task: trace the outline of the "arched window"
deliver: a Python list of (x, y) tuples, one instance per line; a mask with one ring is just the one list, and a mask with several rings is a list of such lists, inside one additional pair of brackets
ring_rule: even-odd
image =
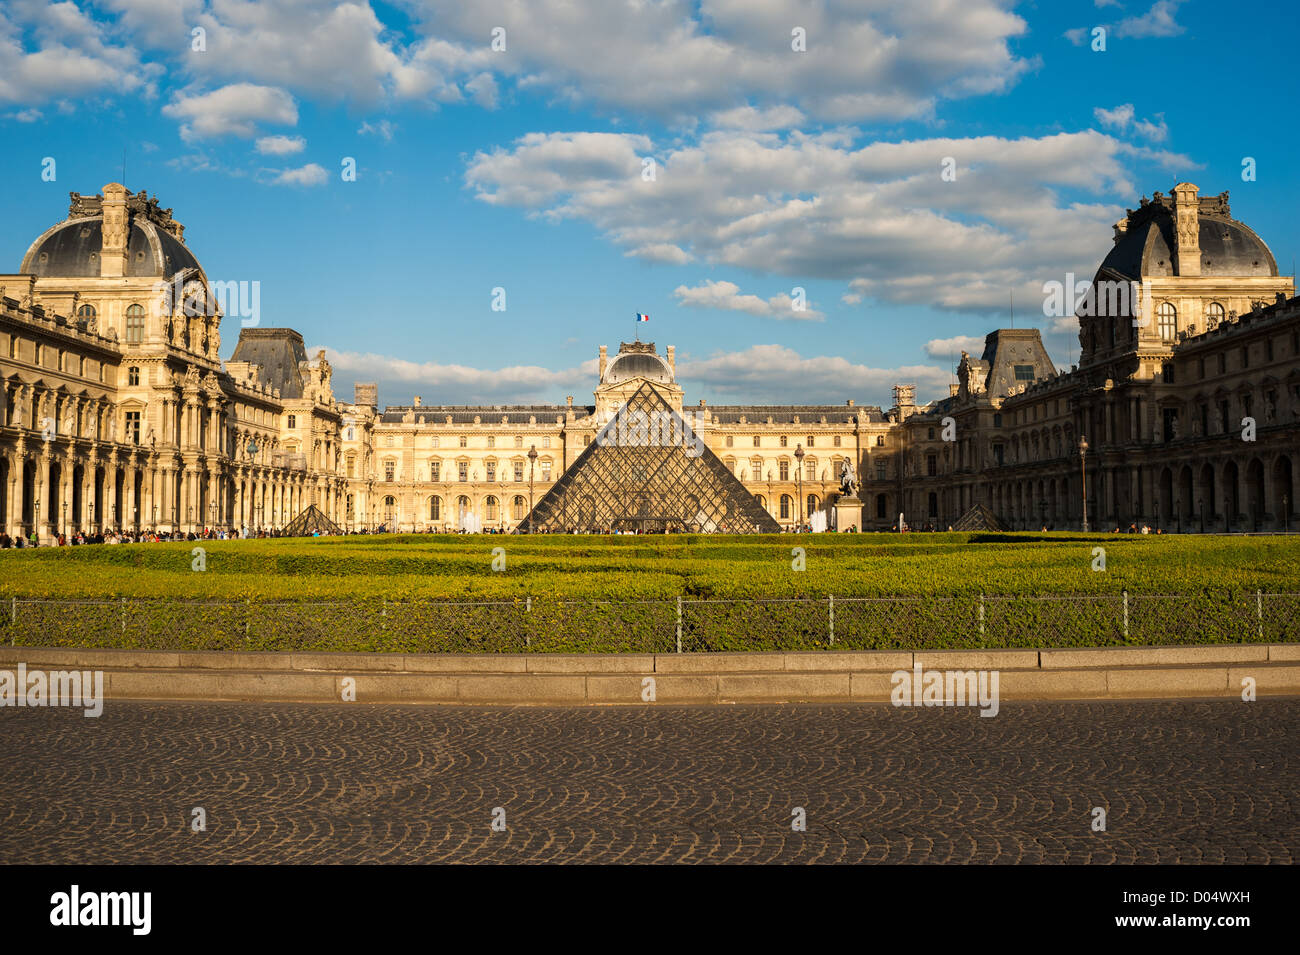
[(784, 494), (780, 497), (779, 508), (779, 516), (783, 519), (789, 519), (791, 510), (792, 501), (789, 495)]
[(145, 324), (144, 307), (138, 304), (132, 304), (126, 310), (125, 339), (127, 343), (139, 343), (143, 341)]
[(385, 522), (390, 524), (395, 521), (396, 515), (396, 502), (394, 496), (386, 496), (384, 499), (384, 518)]
[(767, 508), (767, 503), (765, 497), (762, 495), (755, 495), (755, 499), (759, 506), (766, 510)]
[(485, 520), (490, 522), (498, 520), (497, 510), (498, 508), (498, 502), (495, 496), (488, 496), (485, 501)]
[(1206, 305), (1205, 316), (1207, 330), (1211, 330), (1224, 320), (1226, 315), (1224, 307), (1219, 302), (1211, 302)]
[(429, 498), (429, 521), (437, 521), (441, 519), (441, 510), (442, 504), (440, 496), (433, 496)]
[(886, 495), (882, 493), (877, 495), (876, 502), (876, 515), (877, 519), (885, 519), (887, 516), (887, 500)]
[(935, 519), (938, 515), (938, 505), (937, 494), (931, 491), (928, 495), (928, 516)]
[(516, 495), (513, 500), (513, 519), (518, 521), (524, 519), (526, 511), (526, 499), (521, 495)]
[(457, 498), (457, 510), (458, 518), (463, 520), (470, 510), (470, 502), (467, 496), (462, 495)]
[(82, 304), (77, 311), (77, 318), (84, 322), (95, 318), (97, 314), (96, 309), (91, 304)]
[(820, 502), (818, 496), (811, 494), (807, 496), (806, 505), (806, 513), (810, 515), (816, 512), (820, 507)]
[(1160, 336), (1163, 341), (1175, 341), (1177, 326), (1177, 314), (1174, 305), (1169, 302), (1162, 302), (1157, 309), (1158, 328)]

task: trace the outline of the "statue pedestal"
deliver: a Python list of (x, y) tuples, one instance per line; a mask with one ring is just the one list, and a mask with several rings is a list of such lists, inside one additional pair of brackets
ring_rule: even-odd
[(862, 501), (856, 497), (847, 497), (841, 496), (834, 502), (835, 526), (838, 532), (847, 532), (851, 529), (857, 532), (862, 532)]

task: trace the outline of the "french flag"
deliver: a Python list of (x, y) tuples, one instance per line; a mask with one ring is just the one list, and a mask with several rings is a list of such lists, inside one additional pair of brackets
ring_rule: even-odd
[(648, 322), (649, 318), (648, 314), (640, 313), (636, 313), (636, 322)]

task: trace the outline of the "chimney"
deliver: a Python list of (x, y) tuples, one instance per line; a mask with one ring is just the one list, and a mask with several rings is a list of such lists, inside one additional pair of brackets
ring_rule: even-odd
[(413, 399), (413, 407), (420, 407), (422, 402), (422, 397), (416, 394)]
[(377, 407), (377, 383), (354, 383), (354, 403), (359, 406)]
[(668, 367), (671, 375), (675, 378), (675, 345), (668, 345), (666, 351), (666, 358)]
[(854, 399), (850, 398), (851, 399), (847, 399), (846, 404), (847, 407), (854, 407)]
[(111, 183), (103, 186), (102, 219), (102, 245), (100, 259), (100, 277), (121, 277), (126, 273), (127, 247), (129, 233), (129, 217), (126, 200), (129, 193), (125, 187), (117, 183)]
[(601, 345), (599, 348), (599, 373), (598, 377), (602, 381), (604, 380), (607, 363), (607, 346)]
[(1198, 186), (1188, 183), (1180, 183), (1173, 188), (1173, 208), (1175, 220), (1175, 229), (1177, 272), (1179, 276), (1199, 276), (1201, 272), (1201, 251), (1199, 245), (1199, 211)]

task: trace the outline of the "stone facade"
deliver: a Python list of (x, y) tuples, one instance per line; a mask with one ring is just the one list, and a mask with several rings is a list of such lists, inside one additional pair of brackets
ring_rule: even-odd
[(902, 423), (875, 468), (864, 468), (866, 527), (889, 529), (903, 512), (905, 524), (948, 526), (979, 502), (1011, 528), (1082, 528), (1085, 479), (1089, 528), (1110, 530), (1145, 524), (1172, 531), (1278, 531), (1296, 526), (1294, 467), (1300, 456), (1300, 299), (1294, 299), (1294, 277), (1279, 276), (1272, 253), (1248, 227), (1230, 217), (1227, 194), (1199, 199), (1196, 185), (1176, 185), (1172, 197), (1155, 196), (1115, 225), (1115, 244), (1093, 282), (1133, 283), (1134, 295), (1108, 309), (1092, 303), (1079, 311), (1081, 361), (1066, 374), (1046, 366), (1036, 331), (1000, 330), (989, 335), (980, 360), (963, 353), (955, 393), (920, 410), (898, 409)]
[(855, 405), (687, 405), (675, 373), (675, 350), (637, 341), (599, 350), (599, 376), (591, 404), (450, 406), (413, 403), (380, 407), (376, 385), (357, 384), (351, 404), (334, 399), (326, 355), (307, 356), (300, 334), (285, 328), (244, 328), (230, 362), (218, 361), (220, 302), (184, 241), (184, 229), (156, 201), (112, 183), (94, 198), (73, 194), (69, 217), (36, 240), (17, 274), (0, 275), (0, 435), (1, 525), (11, 534), (118, 528), (188, 532), (208, 526), (281, 528), (311, 503), (348, 530), (515, 529), (633, 391), (649, 381), (785, 529), (834, 508), (844, 462), (852, 461), (861, 482), (861, 520), (841, 506), (839, 523), (867, 529), (950, 525), (977, 503), (1014, 528), (1081, 527), (1085, 464), (1091, 528), (1147, 523), (1183, 530), (1274, 530), (1294, 524), (1294, 464), (1300, 454), (1300, 302), (1261, 239), (1229, 214), (1227, 194), (1203, 199), (1190, 183), (1147, 201), (1115, 226), (1115, 246), (1094, 279), (1134, 288), (1128, 300), (1079, 311), (1081, 364), (1060, 374), (1034, 329), (992, 331), (979, 358), (965, 354), (948, 397), (918, 407), (912, 385), (897, 385), (891, 409)]
[[(73, 195), (68, 217), (34, 241), (17, 274), (0, 275), (0, 521), (6, 532), (49, 539), (63, 532), (118, 530), (187, 533), (210, 527), (279, 527), (311, 503), (339, 517), (346, 496), (339, 468), (341, 415), (330, 389), (330, 367), (322, 354), (310, 362), (304, 353), (273, 382), (264, 376), (262, 365), (233, 360), (224, 368), (218, 357), (221, 310), (205, 273), (183, 242), (184, 228), (152, 199), (109, 183), (97, 197)], [(301, 337), (289, 329), (243, 330), (281, 340), (301, 351)]]

